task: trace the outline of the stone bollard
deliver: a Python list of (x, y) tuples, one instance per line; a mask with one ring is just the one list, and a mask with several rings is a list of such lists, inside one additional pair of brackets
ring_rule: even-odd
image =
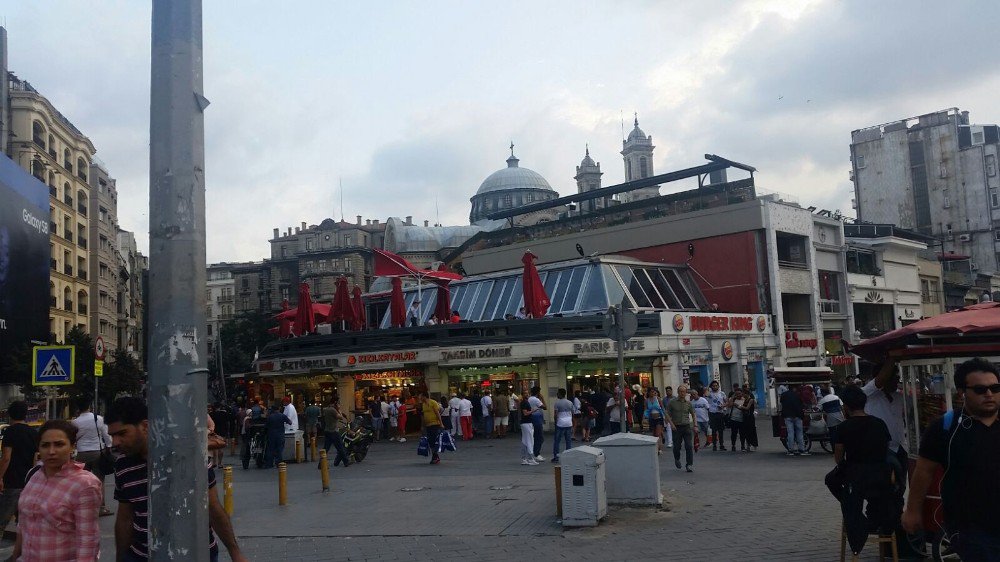
[(297, 439), (294, 441), (295, 445), (295, 459), (296, 463), (300, 463), (303, 461), (302, 456), (303, 452), (302, 441)]
[(322, 486), (322, 492), (330, 492), (330, 482), (328, 458), (326, 450), (320, 450), (320, 458), (319, 465), (321, 474)]
[(230, 464), (223, 467), (224, 495), (224, 509), (229, 516), (232, 516), (234, 511), (233, 498), (233, 468)]
[(318, 457), (317, 452), (317, 436), (312, 436), (310, 446), (311, 457), (312, 461), (316, 461), (317, 457)]
[(281, 461), (278, 465), (279, 489), (279, 505), (283, 506), (287, 505), (287, 464)]

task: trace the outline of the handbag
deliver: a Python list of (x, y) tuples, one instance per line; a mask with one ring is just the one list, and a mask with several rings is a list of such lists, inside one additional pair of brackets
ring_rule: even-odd
[(439, 434), (438, 451), (440, 452), (445, 450), (453, 452), (457, 451), (457, 447), (451, 434), (447, 432), (442, 432)]
[(214, 432), (209, 432), (207, 440), (207, 449), (210, 451), (221, 449), (226, 446), (226, 439), (220, 435)]
[(429, 442), (426, 436), (422, 436), (419, 441), (417, 449), (417, 454), (421, 456), (429, 456)]
[(110, 448), (106, 447), (103, 440), (97, 420), (97, 414), (94, 412), (94, 417), (95, 427), (99, 444), (100, 454), (97, 463), (97, 467), (101, 474), (114, 474), (114, 464), (115, 460), (111, 452)]

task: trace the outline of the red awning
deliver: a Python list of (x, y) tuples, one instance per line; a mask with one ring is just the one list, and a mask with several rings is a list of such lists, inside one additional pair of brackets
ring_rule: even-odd
[(873, 361), (884, 360), (889, 350), (903, 347), (913, 342), (917, 336), (973, 334), (980, 333), (1000, 332), (1000, 302), (984, 302), (921, 320), (879, 336), (861, 342), (855, 345), (844, 345), (854, 354)]

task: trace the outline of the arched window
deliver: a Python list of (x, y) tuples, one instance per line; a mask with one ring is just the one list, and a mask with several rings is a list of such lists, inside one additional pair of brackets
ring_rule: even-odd
[(31, 162), (31, 174), (41, 181), (45, 181), (45, 169), (44, 165), (40, 159), (36, 157)]
[[(55, 186), (55, 173), (51, 171), (50, 171), (48, 175), (48, 185), (52, 188), (56, 187)], [(55, 193), (52, 194), (55, 195)]]
[(86, 161), (82, 157), (78, 157), (77, 164), (77, 174), (80, 179), (87, 181), (88, 173), (88, 165)]
[(72, 293), (69, 287), (65, 287), (63, 293), (63, 309), (71, 312), (73, 308)]
[(33, 141), (34, 143), (44, 149), (46, 148), (46, 134), (45, 129), (41, 122), (37, 121), (33, 121), (32, 125)]
[(72, 166), (71, 153), (68, 148), (64, 150), (63, 154), (64, 160), (63, 166), (72, 174)]
[(87, 314), (87, 307), (88, 301), (87, 294), (84, 290), (80, 290), (77, 294), (77, 312), (80, 314)]
[(644, 178), (648, 177), (648, 172), (647, 161), (646, 157), (640, 157), (640, 178)]
[(54, 282), (50, 281), (50, 306), (54, 308), (57, 306), (57, 295)]
[(626, 180), (628, 181), (632, 181), (632, 171), (631, 160), (626, 160)]
[(55, 144), (55, 140), (51, 133), (48, 137), (48, 151), (51, 156), (56, 157)]
[(87, 212), (87, 196), (83, 190), (77, 190), (77, 210), (85, 216), (86, 216)]

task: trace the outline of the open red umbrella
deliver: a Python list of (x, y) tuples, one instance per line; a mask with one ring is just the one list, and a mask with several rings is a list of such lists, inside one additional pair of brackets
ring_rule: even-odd
[(352, 304), (355, 312), (355, 319), (354, 330), (364, 330), (367, 326), (365, 306), (362, 295), (362, 291), (360, 287), (356, 285), (353, 290)]
[[(311, 304), (316, 324), (317, 323), (328, 321), (331, 314), (331, 305), (322, 303), (313, 302)], [(276, 315), (275, 318), (280, 321), (285, 320), (293, 320), (297, 317), (298, 311), (296, 307), (295, 309), (287, 310)]]
[(333, 302), (331, 306), (331, 311), (330, 318), (331, 322), (343, 322), (346, 326), (353, 327), (355, 320), (355, 314), (353, 305), (352, 305), (346, 277), (341, 276), (337, 280), (336, 285), (336, 289)]
[(306, 283), (301, 283), (299, 287), (299, 299), (297, 304), (295, 320), (294, 333), (299, 336), (309, 334), (315, 331), (315, 317), (310, 295), (309, 285)]
[(402, 284), (400, 277), (392, 277), (391, 280), (390, 313), (391, 327), (404, 327), (406, 319), (406, 312)]
[(921, 320), (879, 336), (865, 340), (855, 345), (847, 345), (849, 351), (863, 358), (875, 361), (883, 360), (889, 350), (916, 343), (920, 336), (936, 336), (988, 334), (1000, 332), (1000, 302), (984, 302)]
[(550, 301), (539, 276), (537, 269), (534, 263), (537, 256), (527, 250), (522, 257), (523, 269), (522, 282), (524, 306), (527, 314), (530, 318), (539, 318), (544, 317), (550, 305)]
[(434, 315), (439, 323), (449, 323), (451, 316), (450, 287), (447, 283), (437, 282), (437, 289), (436, 302)]

